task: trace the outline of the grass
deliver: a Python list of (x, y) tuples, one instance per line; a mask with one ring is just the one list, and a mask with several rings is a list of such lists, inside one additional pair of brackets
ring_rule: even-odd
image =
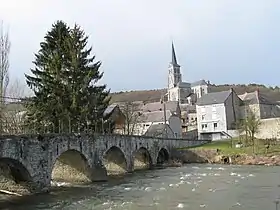
[[(239, 141), (238, 137), (237, 139), (227, 140), (214, 141), (210, 143), (202, 145), (202, 146), (191, 147), (192, 150), (193, 149), (218, 149), (222, 152), (220, 153), (225, 155), (244, 154), (252, 155), (255, 154), (260, 155), (273, 155), (280, 154), (280, 144), (270, 145), (269, 149), (266, 149), (265, 145), (263, 140), (256, 140), (255, 151), (255, 153), (254, 153), (253, 146), (249, 146), (240, 148), (236, 148), (235, 146)], [(186, 149), (190, 149), (190, 148), (184, 148)]]

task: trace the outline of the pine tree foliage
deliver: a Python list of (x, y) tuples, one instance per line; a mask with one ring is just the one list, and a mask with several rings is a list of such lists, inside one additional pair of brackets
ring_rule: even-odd
[(68, 27), (63, 21), (57, 21), (52, 27), (45, 37), (45, 40), (40, 44), (41, 48), (35, 56), (35, 68), (31, 70), (32, 75), (26, 75), (27, 84), (33, 91), (35, 95), (27, 106), (27, 124), (29, 128), (39, 132), (47, 131), (54, 132), (63, 132), (82, 131), (87, 129), (95, 130), (100, 129), (100, 125), (103, 121), (103, 111), (107, 108), (110, 98), (108, 97), (109, 93), (106, 89), (106, 85), (98, 86), (96, 83), (102, 78), (103, 74), (99, 70), (101, 63), (95, 61), (95, 56), (91, 56), (92, 48), (87, 48), (88, 42), (88, 37), (80, 27), (76, 25), (72, 28)]

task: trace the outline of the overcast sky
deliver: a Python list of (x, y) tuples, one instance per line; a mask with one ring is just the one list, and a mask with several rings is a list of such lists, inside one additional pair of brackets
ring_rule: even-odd
[(229, 83), (262, 83), (268, 85), (280, 85), (280, 0), (158, 0), (39, 0), (0, 0), (0, 20), (4, 21), (5, 27), (9, 29), (12, 46), (10, 60), (11, 64), (10, 71), (12, 76), (24, 80), (23, 73), (29, 73), (35, 53), (39, 49), (39, 45), (45, 34), (56, 20), (63, 20), (72, 26), (76, 21), (90, 37), (89, 43), (92, 47), (97, 59), (102, 61), (103, 80), (112, 91), (142, 89), (155, 89), (167, 87), (167, 70), (168, 64), (171, 60), (171, 40), (174, 40), (177, 57), (185, 81), (191, 82), (201, 79), (206, 79), (216, 84)]

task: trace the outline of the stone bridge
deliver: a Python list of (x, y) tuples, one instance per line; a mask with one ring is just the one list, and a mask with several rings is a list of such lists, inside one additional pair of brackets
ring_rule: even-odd
[[(31, 183), (33, 191), (41, 191), (48, 190), (54, 177), (54, 166), (58, 161), (61, 167), (55, 171), (57, 172), (56, 178), (70, 177), (74, 169), (80, 173), (76, 178), (81, 178), (83, 174), (89, 181), (102, 181), (106, 180), (107, 174), (110, 169), (110, 162), (119, 166), (127, 172), (132, 172), (137, 168), (136, 166), (139, 162), (143, 162), (150, 168), (155, 165), (160, 164), (170, 159), (172, 155), (171, 152), (173, 148), (179, 148), (200, 145), (209, 141), (195, 140), (167, 139), (138, 136), (112, 135), (97, 135), (83, 134), (79, 135), (69, 134), (62, 135), (54, 134), (46, 134), (48, 135), (0, 136), (0, 172), (4, 170), (2, 166), (6, 164), (16, 183)], [(65, 169), (64, 165), (70, 165), (71, 171)], [(139, 160), (137, 164), (136, 158)]]

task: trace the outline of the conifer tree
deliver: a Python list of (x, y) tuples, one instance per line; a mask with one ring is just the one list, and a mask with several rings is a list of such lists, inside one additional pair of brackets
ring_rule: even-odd
[(104, 121), (103, 114), (109, 103), (110, 99), (108, 96), (110, 92), (106, 90), (106, 85), (97, 85), (96, 83), (102, 78), (103, 74), (99, 70), (101, 63), (100, 61), (94, 62), (96, 56), (91, 56), (92, 47), (87, 48), (88, 42), (88, 38), (78, 25), (73, 26), (75, 27), (70, 31), (70, 39), (67, 40), (67, 50), (69, 53), (69, 59), (67, 75), (69, 92), (71, 96), (68, 103), (71, 104), (69, 108), (70, 119), (73, 125), (80, 130), (90, 129), (99, 132), (101, 131), (102, 124)]
[(31, 129), (35, 129), (38, 132), (48, 131), (53, 132), (72, 132), (83, 131), (88, 129), (100, 131), (103, 120), (103, 111), (107, 108), (110, 98), (108, 97), (109, 93), (106, 89), (106, 85), (97, 86), (96, 83), (102, 78), (103, 74), (99, 72), (101, 62), (94, 62), (95, 57), (91, 55), (92, 48), (87, 48), (88, 42), (88, 37), (80, 27), (76, 25), (71, 29), (63, 21), (57, 21), (52, 27), (45, 37), (45, 41), (41, 43), (41, 48), (35, 56), (35, 68), (31, 70), (33, 75), (26, 75), (27, 84), (33, 90), (35, 95), (28, 105), (27, 119), (27, 123)]
[(65, 50), (66, 52), (65, 39), (70, 36), (70, 29), (63, 21), (58, 21), (52, 25), (52, 29), (48, 32), (44, 38), (44, 41), (39, 44), (41, 48), (37, 54), (35, 54), (35, 68), (31, 69), (32, 75), (25, 75), (27, 84), (34, 93), (34, 96), (27, 106), (28, 109), (27, 114), (27, 124), (29, 128), (38, 132), (49, 131), (58, 132), (59, 128), (59, 121), (63, 114), (63, 104), (61, 100), (64, 94), (65, 84), (61, 82), (63, 73), (65, 69), (66, 65)]

